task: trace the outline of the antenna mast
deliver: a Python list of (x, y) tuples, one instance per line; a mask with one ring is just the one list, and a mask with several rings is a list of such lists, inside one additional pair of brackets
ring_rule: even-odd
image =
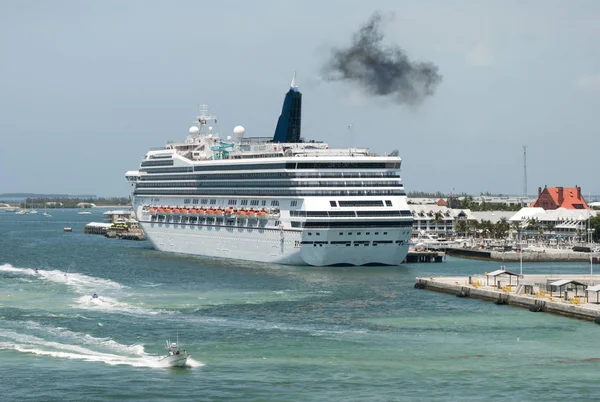
[(527, 197), (527, 151), (527, 146), (523, 144), (523, 167), (524, 171), (523, 182), (523, 197)]

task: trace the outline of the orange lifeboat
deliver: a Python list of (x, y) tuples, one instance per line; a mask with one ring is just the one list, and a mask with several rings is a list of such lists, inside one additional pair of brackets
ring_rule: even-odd
[(149, 211), (149, 213), (153, 213), (157, 212), (157, 209), (155, 208), (151, 208)]
[(257, 217), (260, 219), (268, 219), (268, 215), (265, 211), (261, 211), (257, 213)]
[(245, 211), (241, 210), (238, 210), (236, 213), (237, 216), (245, 216), (246, 212), (245, 214)]

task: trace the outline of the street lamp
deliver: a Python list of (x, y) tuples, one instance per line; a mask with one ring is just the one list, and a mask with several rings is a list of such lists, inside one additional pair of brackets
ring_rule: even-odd
[(523, 276), (523, 253), (522, 240), (521, 233), (519, 233), (519, 240), (520, 258), (520, 277), (522, 280)]

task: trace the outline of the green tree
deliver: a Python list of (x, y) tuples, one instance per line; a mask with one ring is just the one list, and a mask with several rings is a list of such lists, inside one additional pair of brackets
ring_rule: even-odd
[(508, 220), (506, 217), (502, 217), (496, 224), (494, 228), (495, 230), (495, 236), (498, 238), (502, 238), (506, 237), (510, 227)]
[(458, 220), (456, 224), (456, 232), (460, 235), (465, 236), (467, 232), (468, 228), (467, 221), (463, 219), (459, 220)]
[(595, 242), (598, 242), (600, 239), (600, 214), (598, 214), (590, 219), (589, 223), (591, 228), (594, 229), (593, 236)]

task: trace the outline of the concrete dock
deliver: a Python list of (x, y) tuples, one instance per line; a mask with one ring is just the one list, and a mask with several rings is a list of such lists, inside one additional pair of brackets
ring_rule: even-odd
[(527, 252), (519, 253), (512, 251), (505, 252), (482, 249), (458, 248), (447, 248), (446, 253), (453, 256), (465, 258), (503, 262), (517, 262), (522, 259), (525, 262), (589, 262), (591, 257), (594, 264), (600, 264), (600, 253), (595, 252), (593, 253), (568, 250), (558, 250), (552, 249), (531, 251)]
[[(599, 296), (597, 292), (584, 290), (585, 285), (600, 284), (600, 277), (592, 281), (590, 275), (526, 275), (509, 278), (505, 275), (491, 277), (488, 273), (481, 275), (473, 275), (466, 277), (416, 277), (415, 288), (430, 290), (451, 294), (460, 297), (467, 297), (525, 308), (533, 312), (545, 312), (569, 317), (594, 321), (600, 324), (600, 306), (597, 302)], [(561, 280), (574, 280), (584, 286), (578, 286), (577, 292), (566, 285), (558, 290), (554, 287), (550, 287), (549, 284)]]

